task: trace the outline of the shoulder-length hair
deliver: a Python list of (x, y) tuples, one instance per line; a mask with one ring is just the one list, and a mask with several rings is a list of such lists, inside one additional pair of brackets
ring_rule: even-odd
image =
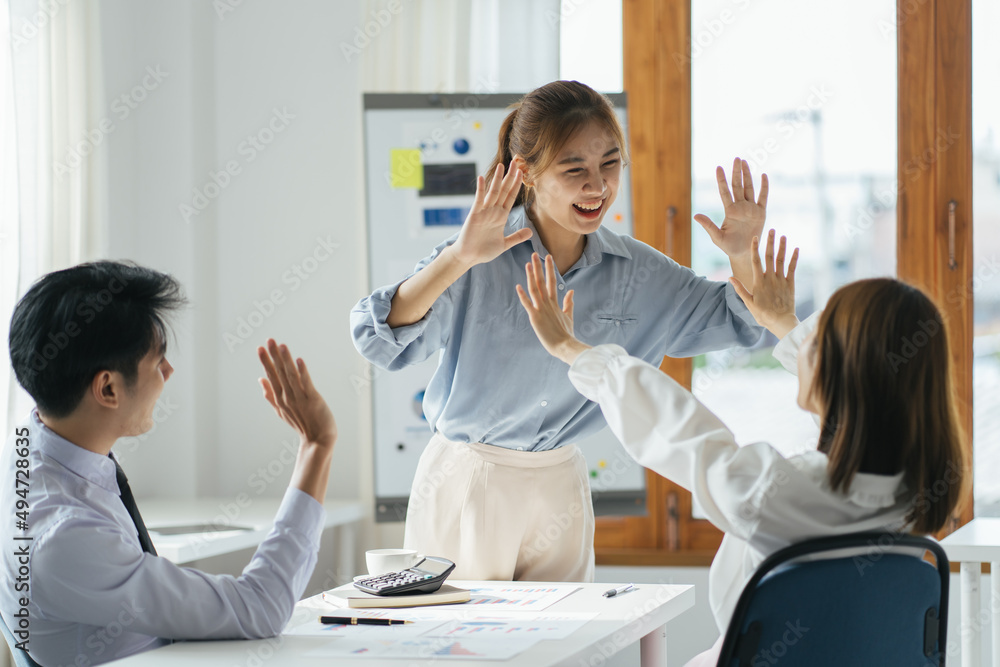
[(914, 499), (908, 519), (914, 531), (927, 534), (940, 530), (966, 497), (968, 481), (968, 441), (957, 417), (946, 327), (938, 308), (922, 291), (897, 280), (885, 278), (864, 280), (848, 284), (835, 292), (821, 315), (813, 344), (816, 371), (810, 391), (820, 407), (821, 431), (818, 449), (829, 456), (828, 477), (832, 488), (846, 492), (857, 472), (890, 475), (905, 472), (904, 480)]

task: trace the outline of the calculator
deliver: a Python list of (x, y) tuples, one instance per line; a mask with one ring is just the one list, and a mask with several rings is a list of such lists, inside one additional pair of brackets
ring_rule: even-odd
[(430, 593), (439, 589), (445, 580), (455, 568), (455, 563), (447, 559), (438, 557), (426, 557), (415, 565), (405, 570), (360, 579), (354, 582), (354, 586), (364, 592), (384, 596), (419, 593)]

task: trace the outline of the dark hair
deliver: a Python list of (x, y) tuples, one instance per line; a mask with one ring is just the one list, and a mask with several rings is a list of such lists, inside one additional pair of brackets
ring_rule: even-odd
[(121, 372), (129, 387), (136, 381), (139, 361), (157, 346), (166, 346), (165, 313), (178, 309), (186, 302), (177, 281), (171, 276), (130, 263), (100, 261), (46, 274), (36, 281), (15, 307), (10, 326), (9, 345), (11, 363), (19, 383), (34, 400), (42, 414), (56, 418), (66, 417), (76, 409), (96, 374), (105, 370)]
[(941, 529), (965, 498), (969, 478), (966, 434), (962, 432), (957, 414), (946, 327), (938, 308), (922, 291), (892, 278), (856, 281), (835, 291), (819, 319), (813, 350), (806, 351), (816, 355), (816, 372), (810, 392), (819, 401), (822, 424), (818, 449), (829, 456), (828, 475), (831, 487), (846, 492), (857, 472), (891, 475), (904, 472), (905, 483), (915, 498), (907, 518), (914, 531), (927, 534)]
[[(511, 106), (513, 110), (505, 119), (500, 129), (497, 153), (486, 175), (488, 185), (498, 164), (503, 164), (505, 172), (509, 171), (512, 160), (515, 154), (524, 159), (532, 173), (541, 173), (550, 165), (574, 133), (591, 121), (602, 122), (618, 144), (623, 165), (629, 162), (625, 134), (610, 99), (578, 81), (555, 81), (538, 88), (527, 94), (518, 102)], [(514, 205), (530, 205), (533, 199), (531, 187), (523, 183)]]

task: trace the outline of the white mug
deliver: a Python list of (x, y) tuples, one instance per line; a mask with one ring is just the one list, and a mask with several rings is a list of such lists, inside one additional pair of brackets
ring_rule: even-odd
[(424, 555), (412, 549), (376, 549), (366, 551), (366, 560), (369, 576), (374, 576), (404, 570), (415, 565), (423, 559)]

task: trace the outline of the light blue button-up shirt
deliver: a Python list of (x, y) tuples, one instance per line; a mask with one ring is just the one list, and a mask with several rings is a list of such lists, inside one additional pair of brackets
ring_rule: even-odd
[[(489, 263), (474, 266), (440, 296), (422, 320), (411, 325), (390, 328), (386, 322), (394, 294), (403, 281), (376, 290), (357, 304), (351, 314), (352, 336), (357, 349), (372, 363), (389, 371), (420, 363), (441, 349), (439, 364), (425, 392), (423, 408), (431, 429), (454, 441), (486, 443), (507, 448), (543, 451), (578, 441), (606, 426), (598, 405), (582, 397), (568, 381), (565, 364), (547, 353), (535, 335), (513, 286), (526, 285), (525, 266), (534, 251), (544, 259), (547, 253), (523, 207), (515, 207), (508, 218), (505, 235), (528, 226), (533, 232), (532, 238), (510, 249)], [(576, 337), (588, 344), (616, 343), (646, 362), (659, 364), (664, 355), (683, 357), (733, 346), (751, 346), (763, 333), (730, 284), (706, 280), (642, 242), (603, 227), (588, 235), (583, 255), (569, 271), (557, 277), (559, 293), (574, 290)], [(455, 234), (415, 267), (415, 274), (458, 238)]]
[[(44, 426), (34, 411), (18, 428), (27, 430), (27, 468), (18, 467), (18, 449), (25, 445), (12, 434), (4, 450), (0, 503), (4, 520), (0, 524), (5, 584), (0, 592), (0, 612), (11, 631), (24, 627), (17, 615), (26, 601), (28, 649), (35, 661), (46, 667), (58, 665), (96, 665), (170, 643), (171, 639), (261, 638), (281, 633), (315, 566), (325, 514), (322, 504), (298, 489), (288, 489), (276, 517), (275, 526), (240, 577), (204, 574), (142, 551), (134, 525), (121, 500), (112, 459), (78, 447)], [(14, 510), (19, 499), (27, 500), (27, 531), (17, 529)], [(15, 483), (15, 470), (27, 470), (21, 478), (28, 485)], [(15, 550), (28, 548), (28, 557), (22, 560)], [(18, 489), (28, 489), (24, 496), (15, 495)]]

